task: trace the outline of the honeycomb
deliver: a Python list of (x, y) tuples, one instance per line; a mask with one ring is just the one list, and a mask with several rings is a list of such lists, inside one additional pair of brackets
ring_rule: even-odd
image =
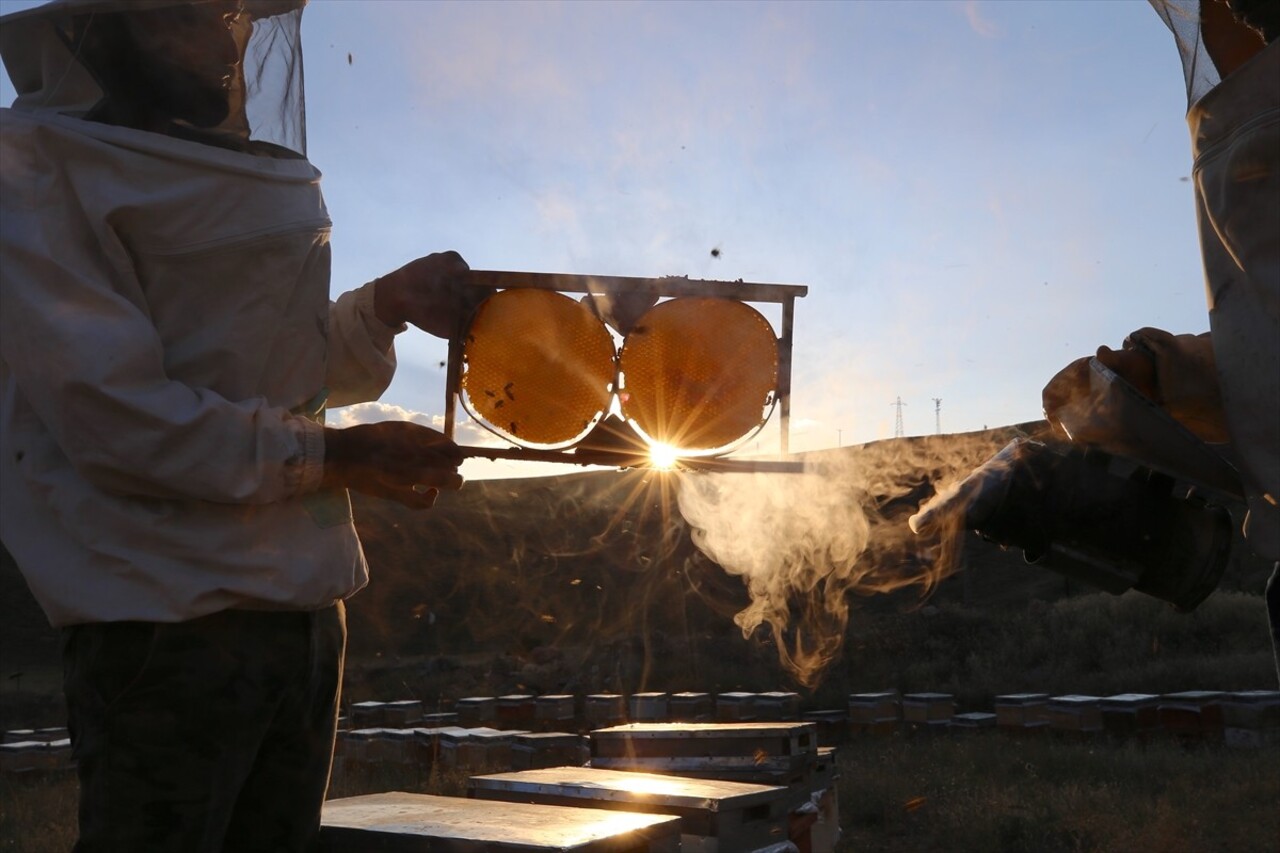
[(623, 416), (634, 421), (649, 439), (686, 451), (710, 451), (728, 447), (756, 430), (767, 417), (775, 395), (778, 378), (778, 343), (769, 322), (751, 306), (727, 298), (685, 297), (658, 304), (641, 317), (624, 341), (619, 360), (623, 393), (620, 397)]
[(615, 349), (611, 334), (586, 306), (557, 292), (533, 289), (510, 289), (497, 293), (481, 304), (463, 343), (464, 370), (460, 383), (464, 404), (483, 425), (519, 446), (557, 449), (579, 441), (609, 406), (616, 377)]

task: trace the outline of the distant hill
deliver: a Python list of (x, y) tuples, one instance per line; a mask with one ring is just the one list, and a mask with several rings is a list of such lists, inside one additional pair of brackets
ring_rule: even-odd
[[(469, 482), (461, 492), (443, 496), (434, 510), (417, 514), (389, 502), (353, 497), (357, 523), (371, 568), (371, 583), (348, 604), (352, 661), (493, 653), (524, 661), (565, 648), (608, 648), (611, 643), (656, 643), (664, 649), (680, 649), (681, 638), (735, 635), (733, 616), (750, 602), (741, 579), (728, 574), (695, 549), (689, 528), (673, 505), (666, 505), (655, 473), (597, 471), (545, 478)], [(872, 532), (872, 549), (889, 577), (897, 566), (914, 573), (932, 554), (905, 529), (905, 520), (931, 492), (940, 469), (929, 461), (949, 457), (971, 467), (991, 455), (1015, 434), (1036, 433), (1042, 422), (962, 435), (904, 439), (805, 455), (903, 466), (883, 492), (862, 494)], [(966, 570), (944, 581), (931, 593), (935, 601), (962, 601), (974, 607), (1024, 607), (1030, 599), (1050, 600), (1086, 590), (970, 535), (957, 559)], [(57, 661), (58, 644), (7, 553), (0, 553), (0, 666), (10, 668)], [(856, 595), (856, 610), (886, 612), (920, 606), (922, 589), (915, 587), (884, 595)], [(1223, 587), (1260, 591), (1266, 568), (1239, 548)]]

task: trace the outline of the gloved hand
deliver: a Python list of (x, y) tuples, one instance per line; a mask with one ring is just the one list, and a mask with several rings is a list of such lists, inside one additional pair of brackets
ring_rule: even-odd
[(325, 456), (321, 488), (346, 488), (372, 496), (392, 500), (413, 509), (426, 509), (432, 507), (441, 489), (458, 490), (464, 482), (457, 470), (463, 458), (458, 446), (438, 431), (406, 421), (388, 421), (350, 427), (344, 429), (324, 428)]
[[(1210, 334), (1174, 334), (1148, 326), (1128, 335), (1118, 351), (1102, 345), (1094, 357), (1202, 440), (1209, 443), (1225, 443), (1229, 441)], [(1044, 410), (1050, 421), (1060, 421), (1059, 415), (1072, 407), (1090, 406), (1088, 356), (1073, 362), (1057, 374), (1043, 390)]]
[(469, 286), (466, 277), (470, 265), (455, 251), (446, 251), (419, 258), (378, 279), (375, 284), (374, 307), (378, 318), (389, 327), (410, 323), (435, 336), (448, 339), (458, 336), (475, 308), (492, 293), (492, 289)]

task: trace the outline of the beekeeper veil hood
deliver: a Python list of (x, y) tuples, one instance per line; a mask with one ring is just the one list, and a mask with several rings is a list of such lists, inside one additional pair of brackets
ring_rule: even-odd
[(0, 17), (0, 54), (17, 93), (13, 109), (57, 113), (96, 122), (125, 126), (252, 153), (305, 156), (305, 114), (300, 16), (306, 0), (54, 0), (39, 7)]

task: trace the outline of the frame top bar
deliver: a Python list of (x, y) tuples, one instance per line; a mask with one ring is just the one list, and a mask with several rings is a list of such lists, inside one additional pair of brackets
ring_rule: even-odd
[(469, 285), (502, 289), (520, 287), (579, 293), (649, 293), (659, 296), (709, 296), (759, 302), (783, 302), (807, 295), (808, 287), (801, 285), (691, 279), (685, 276), (668, 276), (655, 278), (479, 270), (471, 270), (467, 275)]

